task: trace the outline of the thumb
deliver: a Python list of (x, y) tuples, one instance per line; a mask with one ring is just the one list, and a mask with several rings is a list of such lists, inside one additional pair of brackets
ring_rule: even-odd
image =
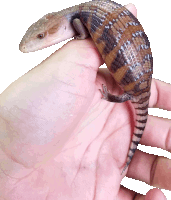
[(1, 133), (2, 147), (6, 153), (19, 163), (21, 163), (25, 166), (30, 167), (34, 166), (38, 162), (44, 159), (46, 152), (53, 152), (57, 153), (61, 150), (87, 109), (93, 98), (92, 99), (95, 89), (95, 82), (97, 70), (101, 63), (101, 60), (91, 40), (77, 41), (74, 40), (65, 45), (65, 46), (53, 54), (39, 65), (21, 77), (13, 83), (1, 94), (0, 103), (0, 123), (3, 124), (0, 131)]

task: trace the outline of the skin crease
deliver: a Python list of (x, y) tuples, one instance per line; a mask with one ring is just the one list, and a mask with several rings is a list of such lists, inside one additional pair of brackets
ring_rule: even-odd
[[(171, 190), (171, 173), (168, 172), (171, 167), (171, 160), (161, 157), (147, 154), (137, 150), (128, 170), (121, 176), (120, 174), (125, 163), (132, 130), (134, 122), (132, 114), (132, 108), (129, 102), (120, 104), (107, 102), (101, 98), (101, 94), (99, 90), (103, 84), (107, 85), (108, 89), (114, 93), (119, 95), (120, 90), (112, 78), (107, 69), (98, 69), (103, 62), (95, 47), (90, 39), (79, 41), (76, 40), (69, 42), (43, 62), (10, 85), (0, 96), (0, 128), (1, 133), (0, 142), (1, 146), (0, 153), (0, 200), (57, 200), (81, 200), (115, 200), (142, 200), (162, 200), (166, 199), (163, 193), (158, 189), (152, 189), (144, 196), (127, 189), (119, 185), (125, 174), (129, 177), (142, 181), (160, 188)], [(161, 118), (149, 116), (145, 131), (140, 144), (154, 146), (171, 151), (171, 121)], [(150, 107), (157, 107), (171, 111), (171, 107), (170, 103), (171, 99), (171, 85), (153, 79), (150, 102)], [(133, 14), (136, 15), (136, 8), (132, 5), (127, 6)]]

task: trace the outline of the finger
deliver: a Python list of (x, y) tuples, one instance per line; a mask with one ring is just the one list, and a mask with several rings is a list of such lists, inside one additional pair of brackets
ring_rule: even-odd
[(134, 200), (145, 200), (143, 199), (148, 200), (166, 200), (166, 198), (162, 191), (158, 189), (154, 188), (156, 189), (152, 189), (148, 192), (147, 193), (144, 197), (144, 195), (136, 194), (134, 198)]
[(162, 148), (160, 149), (166, 150), (170, 152), (171, 152), (171, 120), (157, 117), (151, 116), (149, 116), (147, 121), (147, 125), (146, 126), (145, 131), (141, 140), (141, 144), (148, 146)]
[(145, 196), (141, 194), (139, 194), (122, 186), (121, 187), (121, 188), (118, 195), (118, 199), (125, 200), (123, 199), (128, 199), (133, 200), (131, 199), (138, 200), (145, 200), (143, 199), (148, 200), (166, 200), (166, 198), (161, 190), (157, 189), (153, 189), (147, 192), (147, 194)]
[(170, 105), (171, 99), (171, 85), (155, 79), (153, 79), (151, 89), (150, 106), (151, 107), (155, 107), (163, 109), (170, 111), (171, 111), (171, 103)]
[[(146, 196), (145, 200), (154, 200), (152, 199), (157, 200), (166, 200), (166, 198), (164, 194), (162, 193), (164, 192), (160, 192), (162, 191), (156, 188), (155, 189), (151, 189), (146, 195)], [(139, 200), (139, 198), (137, 198), (137, 200)], [(135, 199), (136, 200), (136, 197)]]
[[(135, 179), (143, 181), (154, 186), (158, 185), (159, 187), (171, 190), (171, 174), (169, 171), (169, 166), (171, 169), (171, 160), (161, 157), (154, 155), (147, 154), (137, 150), (131, 164), (130, 165), (128, 172), (128, 176)], [(146, 128), (140, 143), (147, 146), (157, 147), (168, 151), (171, 151), (171, 121), (167, 119), (160, 118), (152, 116), (149, 116), (147, 123)], [(163, 173), (160, 172), (161, 169)]]
[(137, 10), (134, 4), (131, 3), (125, 6), (134, 16), (137, 16)]
[(153, 155), (146, 153), (143, 152), (139, 150), (137, 150), (131, 163), (128, 171), (127, 176), (128, 177), (145, 182), (146, 183), (153, 186), (169, 190), (171, 190), (171, 175), (170, 171), (171, 167), (171, 160), (168, 159), (160, 156)]

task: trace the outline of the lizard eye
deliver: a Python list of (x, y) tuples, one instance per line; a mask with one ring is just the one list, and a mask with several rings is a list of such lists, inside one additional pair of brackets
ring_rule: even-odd
[(39, 39), (43, 39), (45, 37), (45, 33), (40, 33), (42, 34), (38, 34), (37, 37)]

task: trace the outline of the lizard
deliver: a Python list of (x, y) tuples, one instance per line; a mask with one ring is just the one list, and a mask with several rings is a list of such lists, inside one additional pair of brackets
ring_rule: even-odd
[(136, 17), (125, 7), (117, 3), (110, 0), (91, 0), (93, 1), (83, 3), (60, 11), (47, 14), (31, 25), (28, 29), (23, 37), (19, 46), (20, 51), (24, 52), (24, 53), (36, 51), (60, 42), (73, 37), (76, 39), (84, 39), (90, 36), (95, 44), (107, 67), (113, 77), (117, 83), (123, 90), (123, 94), (119, 95), (114, 95), (110, 93), (104, 84), (100, 90), (102, 98), (110, 102), (116, 102), (121, 103), (130, 100), (135, 110), (135, 124), (125, 166), (124, 167), (121, 174), (126, 170), (130, 163), (140, 141), (146, 125), (148, 114), (148, 109), (153, 69), (153, 59), (149, 41), (147, 35), (146, 35), (142, 26)]

